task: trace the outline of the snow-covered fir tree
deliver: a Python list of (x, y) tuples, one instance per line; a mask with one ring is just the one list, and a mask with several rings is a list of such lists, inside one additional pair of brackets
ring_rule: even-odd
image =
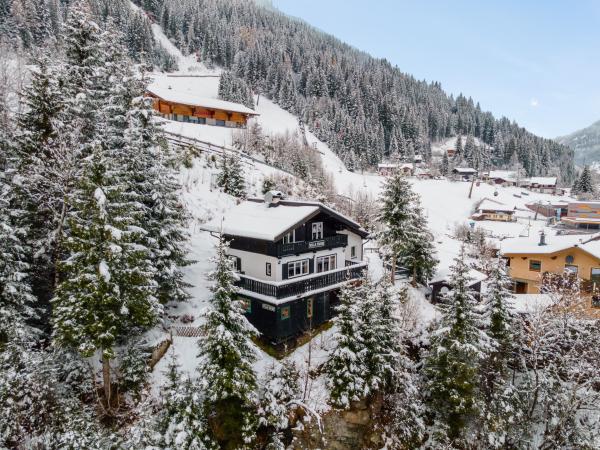
[(573, 186), (572, 192), (582, 198), (593, 198), (596, 193), (596, 188), (590, 168), (586, 165), (583, 170), (579, 176), (576, 180)]
[(220, 170), (217, 177), (217, 185), (221, 187), (225, 193), (237, 197), (242, 198), (246, 196), (244, 173), (242, 166), (241, 159), (237, 152), (230, 152), (224, 151), (220, 161)]
[(5, 344), (11, 341), (23, 342), (31, 338), (25, 322), (36, 315), (33, 311), (35, 304), (35, 298), (32, 294), (30, 282), (30, 266), (28, 262), (29, 249), (26, 242), (26, 237), (29, 229), (23, 227), (22, 217), (25, 213), (19, 209), (15, 200), (15, 195), (12, 182), (12, 175), (15, 171), (11, 167), (8, 143), (3, 135), (5, 131), (3, 128), (0, 132), (0, 274), (0, 348)]
[(61, 263), (61, 280), (53, 300), (54, 342), (59, 346), (69, 346), (76, 349), (84, 356), (90, 356), (99, 351), (101, 355), (103, 366), (103, 383), (106, 405), (110, 410), (111, 386), (111, 375), (110, 362), (115, 356), (115, 345), (120, 338), (153, 325), (161, 314), (161, 307), (154, 295), (156, 288), (148, 250), (143, 244), (144, 231), (134, 226), (136, 206), (124, 198), (117, 162), (108, 158), (102, 147), (96, 146), (86, 162), (87, 166), (77, 188), (67, 199), (70, 209), (68, 220), (71, 233), (63, 245), (69, 256)]
[(443, 153), (441, 167), (440, 166), (440, 171), (441, 175), (446, 176), (450, 173), (450, 169), (448, 156), (447, 151), (444, 151)]
[(362, 338), (361, 334), (362, 326), (358, 321), (360, 314), (360, 300), (366, 291), (360, 287), (352, 286), (348, 284), (340, 290), (340, 303), (337, 309), (338, 315), (333, 319), (338, 329), (335, 347), (330, 355), (326, 368), (332, 403), (339, 408), (348, 408), (352, 402), (362, 399), (366, 390), (365, 381), (366, 371), (361, 358), (361, 352), (363, 348), (361, 344)]
[(436, 424), (433, 436), (442, 441), (448, 439), (456, 445), (468, 445), (473, 439), (473, 432), (468, 430), (480, 407), (480, 399), (478, 381), (479, 363), (486, 354), (487, 340), (481, 328), (482, 322), (475, 298), (469, 289), (469, 269), (465, 260), (465, 252), (463, 247), (452, 268), (450, 282), (452, 289), (441, 305), (442, 317), (437, 329), (432, 333), (430, 347), (425, 360), (425, 371), (428, 409)]
[(166, 374), (166, 383), (163, 396), (163, 407), (157, 420), (151, 424), (145, 434), (156, 433), (155, 442), (150, 443), (164, 450), (208, 450), (218, 448), (216, 444), (208, 435), (208, 424), (206, 419), (202, 393), (196, 384), (188, 377), (182, 377), (176, 356), (172, 352)]
[[(256, 356), (251, 339), (257, 332), (244, 316), (242, 305), (237, 298), (232, 262), (227, 253), (227, 242), (220, 236), (214, 260), (216, 266), (210, 277), (213, 282), (210, 307), (206, 313), (206, 322), (203, 328), (205, 335), (199, 342), (201, 363), (198, 370), (201, 388), (205, 396), (205, 411), (208, 421), (220, 425), (210, 428), (213, 433), (212, 438), (220, 443), (227, 442), (240, 448), (250, 445), (254, 437), (258, 420), (257, 415), (258, 400), (256, 375), (252, 366)], [(217, 428), (219, 433), (214, 433)]]
[(178, 197), (179, 186), (174, 177), (167, 149), (159, 145), (159, 131), (153, 121), (151, 100), (143, 95), (147, 79), (134, 77), (127, 84), (129, 94), (133, 96), (125, 117), (127, 128), (124, 133), (125, 159), (123, 163), (127, 168), (130, 199), (140, 201), (144, 206), (144, 213), (140, 218), (139, 226), (146, 230), (145, 242), (151, 253), (151, 258), (156, 271), (155, 276), (158, 286), (157, 295), (161, 303), (186, 300), (189, 296), (186, 290), (189, 286), (183, 279), (181, 268), (189, 264), (186, 254), (187, 250), (186, 242), (188, 237), (185, 227), (188, 216)]
[(288, 429), (290, 409), (294, 406), (293, 401), (301, 399), (301, 391), (299, 381), (299, 372), (294, 362), (286, 359), (279, 364), (274, 363), (266, 374), (266, 378), (262, 384), (261, 388), (259, 416), (260, 416), (260, 425), (268, 427), (273, 430), (273, 435), (277, 435), (283, 430)]
[(420, 206), (418, 197), (412, 190), (410, 183), (401, 173), (397, 172), (386, 180), (382, 195), (382, 206), (379, 221), (384, 225), (384, 229), (378, 233), (378, 240), (388, 260), (394, 267), (399, 264), (409, 270), (412, 275), (414, 283), (425, 283), (433, 274), (437, 261), (434, 256), (433, 237), (427, 229), (427, 224)]

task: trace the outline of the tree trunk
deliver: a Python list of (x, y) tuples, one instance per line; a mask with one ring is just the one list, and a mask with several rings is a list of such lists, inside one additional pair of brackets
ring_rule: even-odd
[(103, 354), (102, 359), (103, 384), (104, 393), (106, 401), (107, 410), (110, 411), (111, 407), (111, 387), (110, 364), (110, 359)]
[(413, 272), (412, 283), (413, 287), (417, 287), (417, 270), (416, 266), (417, 265), (413, 266)]
[(393, 254), (392, 259), (391, 276), (390, 280), (392, 285), (395, 285), (395, 281), (396, 263), (396, 256), (394, 255)]
[(474, 185), (476, 177), (474, 175), (472, 181), (472, 183), (471, 184), (468, 198), (470, 199), (471, 198)]

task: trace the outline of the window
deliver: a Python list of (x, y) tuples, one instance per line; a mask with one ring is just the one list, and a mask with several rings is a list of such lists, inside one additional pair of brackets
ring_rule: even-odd
[(566, 264), (565, 267), (565, 272), (570, 275), (577, 275), (578, 273), (578, 266), (570, 264)]
[(530, 260), (529, 263), (529, 270), (531, 271), (540, 272), (541, 270), (541, 261), (535, 260)]
[(351, 257), (352, 259), (356, 258), (356, 246), (351, 246)]
[(281, 320), (285, 320), (290, 318), (290, 306), (280, 307), (280, 318)]
[(307, 318), (312, 318), (313, 316), (314, 298), (311, 298), (307, 299)]
[(309, 266), (308, 259), (303, 260), (295, 261), (288, 263), (288, 278), (293, 278), (299, 276), (304, 275), (309, 273)]
[(323, 239), (323, 223), (321, 222), (316, 222), (312, 224), (312, 240), (318, 240)]
[(333, 255), (323, 256), (317, 258), (317, 268), (316, 272), (320, 273), (321, 272), (325, 272), (330, 270), (334, 270), (336, 267), (336, 256), (335, 254)]
[(592, 268), (591, 271), (591, 281), (596, 284), (599, 285), (600, 285), (600, 268)]
[(296, 230), (294, 230), (291, 232), (286, 234), (283, 238), (283, 242), (284, 244), (297, 242), (296, 241)]
[(241, 258), (234, 256), (229, 256), (229, 257), (231, 261), (231, 266), (232, 270), (239, 272), (241, 272)]
[(268, 262), (267, 261), (265, 270), (266, 276), (271, 276), (272, 274), (272, 268), (271, 263)]

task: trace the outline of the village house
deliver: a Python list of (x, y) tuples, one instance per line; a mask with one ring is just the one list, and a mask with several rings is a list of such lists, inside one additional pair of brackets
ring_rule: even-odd
[(455, 180), (470, 181), (475, 177), (477, 176), (477, 170), (472, 168), (465, 168), (457, 167), (452, 170), (453, 177)]
[(517, 176), (516, 172), (512, 171), (498, 170), (493, 170), (483, 175), (483, 179), (492, 184), (504, 186), (517, 186)]
[(378, 166), (378, 174), (382, 176), (390, 176), (399, 170), (406, 176), (412, 176), (414, 173), (414, 165), (411, 163), (379, 163)]
[(596, 230), (600, 229), (600, 201), (577, 201), (568, 203), (567, 213), (565, 217), (562, 218), (561, 223), (570, 228), (586, 230)]
[(536, 192), (552, 194), (558, 194), (563, 195), (564, 191), (560, 189), (557, 189), (557, 177), (532, 177), (527, 180), (528, 181), (527, 188), (532, 191)]
[(514, 291), (519, 294), (532, 294), (539, 293), (544, 274), (548, 273), (557, 274), (570, 273), (576, 275), (590, 286), (597, 284), (600, 288), (600, 235), (596, 235), (586, 239), (576, 235), (556, 235), (548, 237), (542, 233), (538, 239), (528, 238), (517, 238), (504, 240), (501, 244), (501, 255), (506, 259), (509, 269), (509, 274), (514, 283)]
[(474, 220), (485, 220), (496, 221), (511, 222), (517, 219), (514, 217), (515, 211), (514, 207), (507, 206), (500, 202), (485, 198), (480, 202), (476, 208), (476, 212), (470, 217)]
[(243, 105), (218, 99), (206, 98), (187, 93), (181, 93), (171, 89), (151, 85), (147, 89), (147, 95), (154, 99), (153, 104), (154, 110), (165, 119), (182, 122), (220, 126), (235, 128), (245, 128), (249, 119), (259, 115), (257, 112)]
[(327, 321), (331, 318), (338, 303), (338, 292), (343, 285), (359, 277), (367, 268), (367, 264), (363, 259), (363, 240), (368, 234), (359, 224), (320, 203), (285, 200), (282, 193), (270, 190), (263, 199), (249, 199), (234, 207), (222, 217), (216, 218), (204, 226), (210, 232), (221, 232), (230, 243), (228, 253), (233, 260), (238, 274), (239, 297), (244, 300), (246, 315), (251, 322), (269, 342), (281, 343)]

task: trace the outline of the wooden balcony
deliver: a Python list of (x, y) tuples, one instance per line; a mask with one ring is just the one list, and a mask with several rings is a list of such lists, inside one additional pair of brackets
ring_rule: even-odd
[(297, 280), (292, 280), (281, 282), (270, 282), (262, 281), (239, 274), (239, 280), (235, 283), (239, 288), (247, 291), (276, 299), (281, 299), (290, 297), (301, 296), (312, 291), (318, 290), (339, 284), (346, 281), (359, 278), (362, 276), (363, 271), (367, 270), (367, 264), (364, 262), (356, 262), (346, 261), (346, 266), (329, 272), (312, 274)]
[(335, 234), (337, 235), (325, 237), (319, 240), (313, 240), (290, 243), (269, 243), (267, 250), (267, 254), (271, 256), (281, 257), (291, 255), (300, 254), (325, 248), (334, 248), (347, 246), (348, 240), (348, 236), (344, 234)]

